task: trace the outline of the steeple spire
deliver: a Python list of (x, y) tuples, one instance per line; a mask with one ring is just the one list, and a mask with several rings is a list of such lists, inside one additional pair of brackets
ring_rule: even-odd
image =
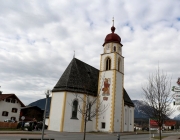
[(75, 58), (75, 49), (74, 52), (73, 58)]
[(113, 24), (111, 28), (112, 33), (114, 33), (116, 28), (114, 26), (114, 16), (112, 20)]
[(73, 58), (75, 58), (75, 49), (74, 52)]

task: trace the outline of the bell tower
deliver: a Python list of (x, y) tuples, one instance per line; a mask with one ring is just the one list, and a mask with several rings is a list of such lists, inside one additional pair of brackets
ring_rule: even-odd
[(111, 132), (122, 132), (123, 130), (123, 110), (124, 106), (123, 93), (124, 73), (124, 58), (122, 55), (122, 47), (121, 40), (120, 36), (115, 33), (114, 20), (113, 18), (113, 25), (111, 28), (111, 33), (106, 36), (103, 46), (103, 53), (101, 54), (100, 67), (99, 75), (98, 92), (99, 96), (98, 103), (101, 103), (101, 106), (107, 106), (107, 107), (106, 111), (102, 114), (97, 116), (96, 121), (96, 130), (98, 131)]

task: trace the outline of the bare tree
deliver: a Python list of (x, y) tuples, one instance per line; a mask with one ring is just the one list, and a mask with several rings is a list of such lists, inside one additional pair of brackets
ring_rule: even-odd
[(85, 140), (86, 134), (86, 129), (87, 123), (88, 121), (92, 121), (93, 118), (102, 114), (105, 112), (108, 106), (108, 105), (103, 106), (102, 103), (104, 101), (99, 102), (99, 98), (98, 94), (97, 96), (92, 96), (88, 94), (85, 95), (85, 98), (82, 98), (79, 94), (75, 94), (75, 96), (80, 100), (78, 101), (83, 103), (80, 105), (79, 103), (78, 108), (78, 112), (83, 115), (82, 119), (84, 119), (84, 133), (83, 140)]
[(161, 140), (161, 131), (163, 123), (175, 110), (171, 107), (171, 102), (172, 104), (173, 98), (171, 92), (171, 80), (164, 72), (159, 70), (159, 67), (156, 72), (149, 76), (147, 84), (144, 86), (142, 88), (144, 92), (143, 91), (144, 98), (145, 96), (144, 103), (150, 108), (143, 109), (143, 110), (149, 118), (151, 118), (155, 120), (159, 128), (159, 134), (160, 140)]
[[(101, 86), (98, 92), (99, 93), (95, 93), (92, 95), (93, 94), (88, 94), (88, 93), (88, 91), (85, 91), (86, 94), (85, 94), (83, 98), (82, 94), (76, 93), (74, 93), (74, 96), (79, 100), (77, 101), (81, 103), (82, 104), (78, 104), (77, 112), (78, 111), (82, 116), (83, 121), (84, 119), (84, 133), (83, 140), (85, 140), (86, 136), (86, 129), (87, 123), (88, 121), (92, 121), (93, 118), (97, 116), (99, 116), (104, 113), (107, 109), (109, 105), (110, 104), (104, 105), (103, 103), (103, 99), (102, 101), (98, 100), (100, 99), (100, 94), (99, 94), (102, 89), (102, 86)], [(87, 89), (85, 85), (84, 88), (86, 90)], [(73, 106), (71, 103), (70, 105), (73, 107)], [(104, 79), (103, 77), (102, 79)], [(104, 84), (100, 84), (102, 85)], [(102, 81), (103, 83), (103, 80)]]

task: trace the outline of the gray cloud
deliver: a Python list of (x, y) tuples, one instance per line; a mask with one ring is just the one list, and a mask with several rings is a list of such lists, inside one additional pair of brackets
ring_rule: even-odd
[(157, 69), (158, 65), (172, 77), (172, 86), (180, 75), (179, 55), (180, 49), (179, 45), (180, 39), (180, 9), (179, 11), (180, 2), (176, 0), (172, 2), (167, 0), (161, 1), (154, 1), (150, 0), (145, 2), (142, 0), (131, 1), (127, 0), (117, 2), (116, 0), (106, 1), (102, 0), (98, 1), (74, 1), (70, 2), (63, 0), (59, 1), (55, 0), (25, 1), (14, 1), (3, 1), (0, 6), (0, 80), (1, 90), (5, 93), (14, 93), (26, 104), (45, 97), (43, 92), (47, 88), (53, 88), (72, 58), (75, 50), (77, 58), (99, 69), (100, 55), (103, 51), (102, 45), (107, 34), (111, 32), (110, 28), (112, 25), (112, 17), (115, 17), (115, 21), (116, 33), (121, 36), (123, 47), (123, 55), (125, 58), (125, 87), (127, 91), (132, 99), (138, 99), (142, 97), (142, 85), (146, 82), (149, 75)]

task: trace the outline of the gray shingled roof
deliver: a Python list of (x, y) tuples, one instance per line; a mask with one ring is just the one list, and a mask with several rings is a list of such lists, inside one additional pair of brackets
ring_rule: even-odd
[[(54, 92), (63, 91), (69, 91), (73, 92), (91, 94), (89, 95), (97, 96), (98, 90), (98, 86), (99, 70), (79, 60), (75, 58), (74, 57), (64, 72), (59, 80), (55, 86), (52, 91)], [(130, 106), (134, 106), (134, 105), (124, 88), (124, 103)]]
[(125, 89), (124, 90), (124, 98), (123, 96), (125, 104), (131, 106), (135, 107), (134, 106), (134, 105), (132, 101), (127, 93)]
[(79, 60), (75, 58), (74, 57), (64, 72), (59, 80), (55, 86), (53, 90), (53, 92), (60, 91), (69, 91), (81, 93), (86, 93), (95, 96), (97, 95), (98, 86), (99, 70)]

